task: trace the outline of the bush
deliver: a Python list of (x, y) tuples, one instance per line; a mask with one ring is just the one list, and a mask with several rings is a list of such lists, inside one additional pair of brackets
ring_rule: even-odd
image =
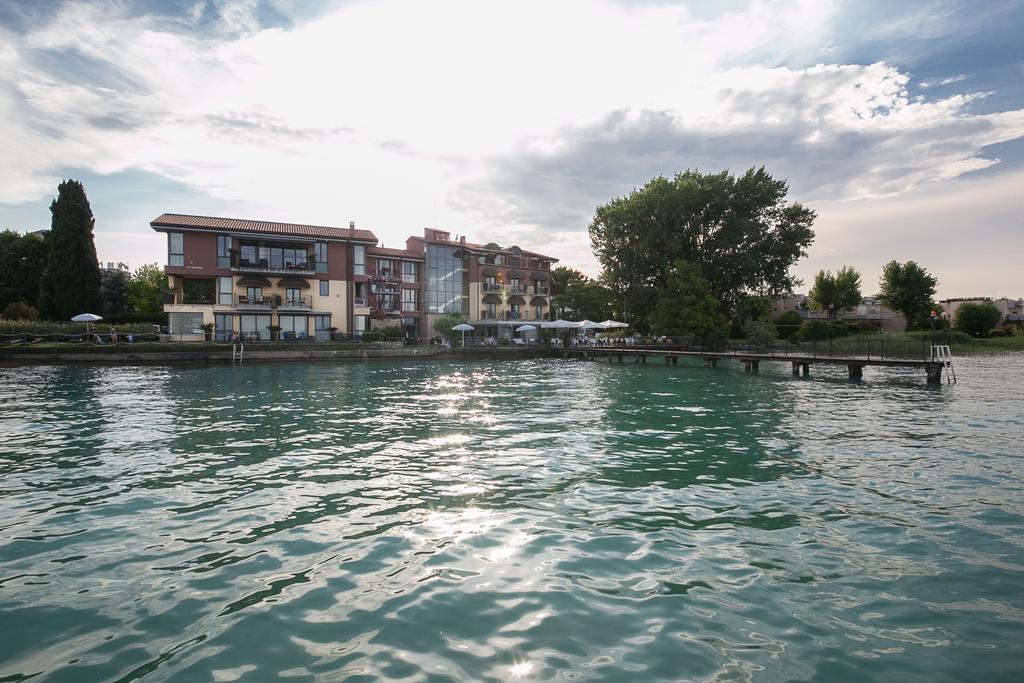
[(1003, 328), (997, 328), (990, 331), (987, 336), (991, 338), (1008, 337), (1013, 336), (1013, 331), (1009, 329)]
[(114, 324), (148, 324), (164, 326), (168, 326), (168, 318), (166, 313), (144, 313), (127, 312), (105, 315), (103, 323)]
[(747, 320), (743, 326), (744, 335), (750, 343), (757, 345), (764, 345), (769, 344), (776, 340), (778, 336), (778, 332), (775, 326), (771, 322), (764, 320)]
[(2, 313), (3, 318), (9, 320), (38, 320), (38, 312), (36, 308), (23, 301), (9, 303), (4, 309)]
[(840, 322), (835, 323), (831, 323), (824, 320), (809, 320), (804, 323), (800, 333), (802, 339), (808, 341), (818, 341), (847, 336), (848, 332), (845, 324)]
[(983, 303), (964, 303), (957, 308), (954, 325), (955, 329), (975, 337), (982, 337), (986, 335), (996, 327), (1002, 319), (1002, 315), (996, 307), (989, 302)]
[(779, 337), (788, 340), (794, 340), (799, 336), (802, 324), (802, 320), (796, 311), (789, 311), (779, 316), (775, 321), (775, 325)]

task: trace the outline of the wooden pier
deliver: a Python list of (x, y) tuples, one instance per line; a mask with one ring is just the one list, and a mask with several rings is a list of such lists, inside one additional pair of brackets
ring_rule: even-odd
[(693, 357), (702, 359), (705, 368), (716, 368), (720, 360), (734, 360), (742, 362), (746, 372), (758, 373), (760, 362), (773, 362), (790, 363), (793, 376), (810, 376), (810, 366), (816, 364), (846, 366), (850, 380), (860, 380), (863, 376), (863, 369), (870, 366), (881, 367), (895, 367), (924, 369), (928, 384), (941, 384), (943, 368), (947, 365), (941, 360), (925, 360), (878, 358), (855, 356), (825, 356), (819, 355), (763, 353), (740, 351), (716, 352), (693, 350), (616, 347), (574, 347), (563, 349), (565, 357), (592, 358), (607, 358), (612, 362), (621, 362), (630, 357), (634, 362), (646, 364), (649, 359), (664, 359), (665, 365), (677, 365), (679, 358)]

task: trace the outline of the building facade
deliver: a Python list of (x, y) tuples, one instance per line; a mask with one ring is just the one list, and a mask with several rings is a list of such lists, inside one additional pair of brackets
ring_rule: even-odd
[(465, 237), (452, 238), (448, 231), (426, 228), (423, 237), (409, 237), (406, 250), (423, 255), (426, 271), (424, 288), (425, 302), (421, 334), (430, 336), (434, 321), (443, 316), (459, 316), (475, 328), (478, 336), (499, 338), (510, 337), (517, 326), (549, 319), (550, 303), (550, 271), (557, 258), (511, 246), (504, 249), (495, 243), (481, 244), (468, 242)]
[[(859, 305), (848, 311), (841, 311), (836, 318), (840, 320), (874, 326), (885, 332), (900, 332), (906, 330), (906, 321), (903, 316), (889, 309), (880, 303), (876, 297), (864, 297)], [(790, 294), (778, 298), (773, 302), (772, 317), (777, 318), (788, 311), (794, 311), (804, 320), (825, 320), (829, 317), (826, 311), (812, 309), (810, 299), (807, 295), (799, 294)]]
[(171, 335), (202, 338), (205, 325), (213, 325), (215, 338), (267, 339), (275, 335), (285, 339), (328, 339), (332, 328), (342, 332), (354, 331), (356, 323), (353, 295), (353, 276), (360, 258), (365, 265), (366, 251), (378, 242), (371, 231), (356, 229), (354, 225), (344, 228), (173, 214), (164, 214), (151, 222), (152, 229), (166, 234), (168, 290), (163, 310), (168, 313)]
[(171, 336), (200, 340), (211, 325), (215, 339), (261, 340), (270, 338), (327, 340), (333, 332), (360, 335), (369, 330), (399, 326), (404, 337), (431, 337), (433, 322), (443, 316), (459, 315), (486, 336), (507, 337), (519, 325), (548, 319), (550, 304), (550, 269), (557, 259), (519, 248), (467, 242), (464, 237), (453, 239), (447, 231), (427, 228), (422, 237), (409, 237), (404, 250), (377, 246), (377, 236), (352, 224), (347, 228), (164, 213), (150, 223), (153, 230), (166, 234), (168, 290), (163, 308), (168, 315)]
[(998, 309), (1004, 323), (1019, 324), (1024, 322), (1024, 299), (1012, 299), (1005, 297), (994, 299), (987, 297), (966, 297), (962, 298), (952, 298), (939, 301), (943, 309), (942, 316), (952, 324), (955, 320), (957, 309), (962, 305), (966, 303), (978, 304), (983, 303), (990, 303)]

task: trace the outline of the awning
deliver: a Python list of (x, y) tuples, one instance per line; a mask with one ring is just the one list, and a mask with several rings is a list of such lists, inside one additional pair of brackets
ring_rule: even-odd
[(305, 289), (310, 287), (310, 286), (307, 280), (303, 278), (293, 277), (283, 277), (278, 282), (278, 287), (283, 288), (301, 288)]
[(497, 274), (495, 268), (484, 268), (480, 271), (482, 276), (494, 276)]
[(516, 278), (520, 279), (524, 278), (523, 273), (516, 271), (510, 271), (507, 273), (507, 277), (511, 279), (512, 278)]
[(270, 287), (271, 283), (268, 278), (260, 276), (249, 275), (239, 278), (237, 285), (243, 287)]
[(547, 281), (548, 277), (545, 273), (532, 273), (530, 277), (532, 280), (541, 281)]
[(501, 299), (498, 295), (494, 294), (487, 294), (483, 296), (483, 303), (488, 304), (501, 304)]
[(508, 304), (525, 305), (525, 300), (520, 296), (510, 296), (507, 302)]
[(531, 301), (530, 305), (535, 306), (547, 306), (548, 302), (546, 298), (542, 297), (533, 297)]

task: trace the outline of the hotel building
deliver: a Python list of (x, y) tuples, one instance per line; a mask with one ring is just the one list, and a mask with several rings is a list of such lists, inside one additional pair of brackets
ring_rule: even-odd
[(406, 337), (431, 337), (433, 320), (446, 315), (460, 315), (484, 336), (509, 336), (518, 325), (547, 319), (550, 308), (550, 267), (557, 259), (516, 247), (502, 248), (493, 243), (482, 245), (451, 237), (447, 231), (427, 228), (423, 237), (409, 237), (404, 250), (377, 246), (377, 236), (352, 224), (347, 228), (164, 213), (150, 223), (153, 229), (166, 234), (168, 290), (164, 304), (171, 335), (201, 339), (204, 325), (213, 325), (215, 338), (269, 339), (271, 327), (278, 327), (282, 339), (330, 339), (332, 331), (356, 335), (381, 327), (400, 326)]

